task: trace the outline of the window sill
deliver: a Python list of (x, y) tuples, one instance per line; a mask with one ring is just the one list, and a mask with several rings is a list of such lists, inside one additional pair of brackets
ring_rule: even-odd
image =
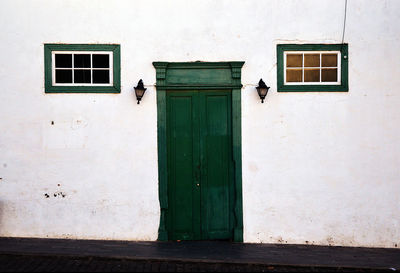
[(324, 85), (281, 85), (283, 86), (278, 86), (278, 92), (348, 92), (348, 86), (344, 85), (328, 85), (330, 86)]
[(53, 86), (49, 87), (46, 87), (45, 92), (46, 93), (121, 93), (120, 88), (112, 86), (105, 86), (107, 87), (101, 86), (97, 86), (91, 87), (85, 86), (79, 87), (81, 86), (72, 86), (74, 87), (66, 86)]

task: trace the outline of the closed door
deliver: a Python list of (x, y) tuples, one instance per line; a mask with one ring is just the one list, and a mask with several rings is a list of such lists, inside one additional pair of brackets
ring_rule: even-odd
[(167, 142), (168, 164), (168, 208), (166, 216), (168, 235), (171, 240), (216, 240), (233, 239), (234, 209), (233, 159), (232, 154), (232, 128), (231, 105), (231, 91), (201, 91), (167, 91)]

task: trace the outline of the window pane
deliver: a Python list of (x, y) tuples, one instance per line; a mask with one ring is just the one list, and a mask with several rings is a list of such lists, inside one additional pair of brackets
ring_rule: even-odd
[(286, 72), (286, 82), (302, 82), (302, 70), (300, 69), (288, 69)]
[(74, 67), (77, 68), (90, 68), (91, 66), (90, 54), (74, 54)]
[(319, 67), (320, 65), (320, 54), (304, 54), (304, 66), (307, 67)]
[(93, 70), (93, 83), (110, 83), (109, 70)]
[(55, 67), (60, 68), (72, 68), (72, 54), (55, 54)]
[(337, 77), (337, 69), (322, 69), (322, 82), (337, 82), (338, 78)]
[(72, 83), (72, 70), (65, 70), (57, 69), (55, 72), (55, 82), (58, 83)]
[(107, 54), (94, 54), (92, 55), (93, 59), (93, 67), (96, 68), (109, 68), (109, 55)]
[(337, 54), (322, 54), (322, 67), (337, 67)]
[(91, 71), (89, 70), (74, 70), (74, 83), (91, 83)]
[(304, 74), (304, 81), (307, 82), (320, 82), (320, 70), (318, 69), (305, 69)]
[(303, 65), (302, 66), (303, 59), (303, 55), (301, 54), (287, 54), (286, 65), (288, 67), (302, 67)]

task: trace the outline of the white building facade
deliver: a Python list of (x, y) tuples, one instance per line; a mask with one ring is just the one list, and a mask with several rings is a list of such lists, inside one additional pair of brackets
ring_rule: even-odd
[[(231, 105), (233, 130), (238, 136), (232, 145), (240, 159), (234, 162), (235, 188), (232, 195), (241, 200), (232, 206), (234, 227), (239, 234), (235, 240), (256, 243), (281, 243), (399, 248), (400, 238), (400, 76), (400, 2), (396, 0), (348, 0), (345, 21), (345, 1), (332, 0), (172, 1), (153, 0), (147, 1), (42, 0), (38, 1), (5, 0), (0, 3), (1, 50), (0, 133), (0, 236), (152, 241), (160, 239), (160, 232), (169, 232), (162, 214), (164, 195), (172, 194), (160, 189), (162, 172), (170, 179), (167, 163), (160, 158), (162, 132), (160, 110), (160, 92), (187, 88), (202, 93), (202, 74), (215, 75), (212, 69), (225, 69), (233, 81), (212, 85), (234, 90), (240, 85)], [(119, 53), (108, 60), (110, 75), (117, 92), (96, 92), (101, 83), (90, 92), (50, 91), (45, 73), (54, 73), (50, 85), (57, 86), (55, 61), (46, 64), (45, 49), (47, 45), (61, 45), (61, 53), (82, 54), (78, 49), (63, 50), (62, 45), (117, 46)], [(301, 88), (294, 92), (286, 90), (278, 83), (280, 73), (290, 85), (290, 68), (303, 71), (299, 86), (305, 85), (310, 70), (319, 71), (319, 87), (324, 80), (324, 70), (338, 71), (328, 89)], [(192, 81), (183, 79), (184, 70), (169, 88), (162, 89), (161, 81), (173, 76), (173, 63), (183, 63), (183, 69), (198, 61), (212, 68), (199, 68), (199, 77)], [(289, 57), (281, 57), (278, 49), (286, 45), (300, 45), (298, 52), (284, 53), (302, 56), (302, 65), (290, 67)], [(263, 104), (256, 89), (261, 77), (270, 88)], [(319, 56), (318, 67), (306, 64), (307, 45)], [(146, 91), (139, 105), (133, 90), (142, 78)], [(338, 51), (336, 66), (324, 66), (323, 55)], [(95, 81), (93, 51), (89, 85)], [(167, 65), (164, 77), (153, 62)]]

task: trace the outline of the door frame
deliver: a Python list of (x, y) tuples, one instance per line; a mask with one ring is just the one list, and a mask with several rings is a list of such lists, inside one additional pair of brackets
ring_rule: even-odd
[(234, 168), (234, 178), (235, 198), (234, 213), (235, 217), (234, 226), (234, 242), (243, 242), (243, 208), (242, 185), (242, 156), (241, 133), (241, 70), (244, 62), (235, 61), (233, 62), (153, 62), (156, 72), (157, 114), (158, 154), (158, 162), (160, 213), (160, 222), (158, 236), (158, 241), (168, 241), (168, 234), (166, 222), (166, 215), (168, 208), (168, 184), (167, 161), (167, 107), (166, 94), (167, 90), (231, 90), (232, 94), (232, 141)]

